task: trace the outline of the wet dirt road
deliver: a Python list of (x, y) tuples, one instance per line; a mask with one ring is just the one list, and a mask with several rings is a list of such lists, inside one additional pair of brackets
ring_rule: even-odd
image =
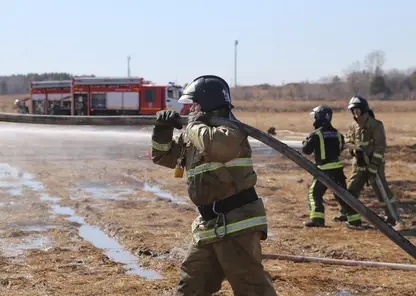
[[(4, 143), (0, 149), (0, 295), (171, 295), (177, 282), (179, 264), (184, 255), (190, 238), (189, 225), (196, 215), (195, 209), (187, 200), (184, 179), (173, 179), (171, 171), (155, 167), (148, 157), (150, 142), (149, 128), (125, 127), (49, 126), (0, 123)], [(271, 233), (264, 246), (266, 252), (318, 255), (340, 258), (410, 263), (409, 259), (378, 233), (367, 233), (358, 239), (352, 239), (353, 234), (336, 226), (324, 233), (312, 231), (308, 233), (302, 232), (300, 224), (306, 209), (299, 207), (299, 191), (307, 192), (304, 180), (309, 177), (292, 163), (282, 160), (280, 156), (256, 141), (252, 141), (257, 170), (260, 175), (258, 189), (268, 207)], [(335, 267), (323, 267), (318, 264), (300, 266), (289, 262), (265, 261), (266, 269), (270, 272), (281, 295), (412, 295), (414, 279), (409, 272), (382, 270)], [(363, 245), (369, 250), (373, 240), (387, 244), (388, 248), (381, 248), (370, 253), (362, 252)], [(225, 282), (219, 295), (233, 295)], [(340, 280), (336, 273), (343, 273), (346, 280)], [(336, 206), (328, 204), (329, 210), (335, 211)], [(399, 285), (400, 293), (395, 290)]]
[[(123, 279), (123, 276), (136, 275), (135, 279), (162, 279), (161, 275), (154, 270), (144, 268), (135, 255), (125, 249), (117, 238), (111, 237), (98, 225), (88, 224), (80, 209), (80, 203), (89, 210), (105, 207), (107, 202), (116, 201), (152, 201), (156, 199), (173, 201), (178, 204), (187, 204), (186, 199), (172, 196), (169, 192), (160, 190), (157, 184), (146, 183), (125, 173), (132, 169), (149, 167), (150, 127), (112, 127), (37, 125), (31, 125), (12, 123), (0, 123), (3, 143), (0, 149), (0, 260), (2, 269), (0, 291), (9, 295), (23, 295), (27, 290), (30, 295), (55, 295), (57, 289), (62, 289), (62, 293), (78, 295), (92, 295), (91, 288), (75, 292), (71, 284), (65, 292), (62, 275), (50, 275), (50, 286), (43, 283), (46, 279), (44, 274), (40, 275), (33, 270), (68, 268), (92, 270), (107, 277), (120, 276), (118, 280), (131, 282), (131, 278)], [(271, 150), (255, 142), (252, 147), (259, 153), (274, 154)], [(44, 262), (41, 258), (60, 257), (65, 262), (63, 267), (59, 264)], [(97, 260), (90, 260), (95, 263), (90, 265), (82, 250), (87, 250), (87, 256), (98, 256)], [(125, 291), (115, 288), (109, 295), (125, 295)]]

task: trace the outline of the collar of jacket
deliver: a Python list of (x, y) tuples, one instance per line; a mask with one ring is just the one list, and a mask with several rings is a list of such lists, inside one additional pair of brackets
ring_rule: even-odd
[(369, 115), (370, 114), (366, 113), (362, 115), (358, 118), (355, 118), (354, 116), (355, 121), (359, 124), (360, 128), (363, 128), (366, 124), (369, 118)]

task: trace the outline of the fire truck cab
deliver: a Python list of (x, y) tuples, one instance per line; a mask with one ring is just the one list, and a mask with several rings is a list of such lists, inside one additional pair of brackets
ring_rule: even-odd
[(175, 110), (181, 114), (187, 114), (191, 105), (178, 103), (178, 99), (182, 93), (182, 87), (175, 85), (154, 85), (138, 77), (125, 78), (89, 77), (77, 77), (72, 79), (72, 94), (73, 94), (71, 114), (74, 115), (154, 115), (157, 111), (167, 109)]
[(67, 115), (71, 114), (71, 80), (63, 80), (61, 81), (32, 81), (30, 84), (30, 95), (29, 112), (33, 114), (38, 114)]

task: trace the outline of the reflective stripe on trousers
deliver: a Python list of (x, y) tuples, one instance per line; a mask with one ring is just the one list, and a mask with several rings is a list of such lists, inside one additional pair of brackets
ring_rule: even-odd
[(317, 179), (313, 179), (313, 181), (309, 190), (308, 199), (309, 199), (310, 207), (310, 218), (312, 219), (317, 218), (324, 219), (325, 217), (324, 213), (322, 212), (316, 212), (316, 204), (314, 199), (314, 195), (313, 195)]
[(357, 141), (355, 143), (356, 146), (368, 146), (369, 144), (369, 142), (365, 142)]
[(194, 239), (196, 243), (206, 240), (217, 238), (217, 235), (221, 236), (225, 234), (235, 233), (239, 231), (257, 226), (263, 225), (267, 225), (267, 220), (266, 216), (259, 216), (243, 220), (226, 225), (221, 226), (216, 229), (217, 234), (216, 234), (214, 229), (206, 230), (199, 231), (199, 226), (195, 220), (192, 226), (192, 230)]
[(360, 214), (356, 213), (358, 214), (348, 215), (347, 218), (348, 222), (352, 222), (357, 221), (361, 219), (360, 216)]
[(249, 167), (253, 165), (253, 162), (251, 158), (237, 158), (232, 160), (225, 163), (221, 163), (217, 162), (206, 163), (199, 165), (194, 168), (187, 171), (187, 177), (189, 178), (202, 173), (215, 170), (224, 167)]
[(329, 163), (322, 165), (318, 165), (318, 168), (322, 170), (329, 170), (334, 169), (343, 168), (343, 164), (340, 162), (331, 162), (333, 163)]

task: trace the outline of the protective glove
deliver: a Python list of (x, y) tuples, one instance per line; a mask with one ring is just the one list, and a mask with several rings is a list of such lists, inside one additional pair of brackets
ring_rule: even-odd
[(364, 167), (368, 164), (365, 161), (364, 155), (364, 151), (360, 150), (355, 150), (355, 156), (357, 159), (357, 165), (360, 167)]
[(355, 155), (357, 158), (358, 159), (364, 159), (364, 151), (362, 150), (357, 150), (359, 149), (355, 150)]
[(177, 112), (173, 110), (161, 110), (163, 111), (158, 111), (156, 114), (156, 120), (160, 125), (165, 126), (169, 126), (177, 129), (181, 129), (184, 127), (181, 123), (181, 117), (178, 112)]

